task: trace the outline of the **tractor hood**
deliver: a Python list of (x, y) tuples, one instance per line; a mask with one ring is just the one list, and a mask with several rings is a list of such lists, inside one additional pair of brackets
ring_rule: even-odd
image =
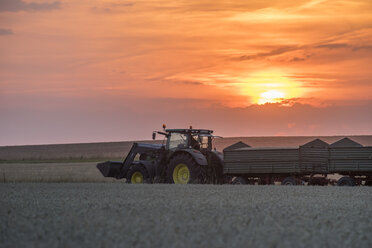
[(135, 143), (137, 144), (137, 148), (138, 148), (145, 150), (151, 151), (152, 150), (158, 150), (163, 149), (161, 148), (165, 146), (161, 144), (156, 144), (140, 143)]

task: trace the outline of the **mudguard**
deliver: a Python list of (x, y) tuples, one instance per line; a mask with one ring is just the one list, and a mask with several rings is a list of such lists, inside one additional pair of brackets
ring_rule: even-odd
[(215, 159), (217, 159), (223, 166), (223, 160), (224, 162), (223, 157), (223, 153), (216, 151), (212, 151), (212, 152), (215, 156), (214, 155)]
[(155, 177), (156, 171), (156, 163), (157, 162), (153, 161), (139, 160), (141, 161), (137, 161), (133, 163), (138, 163), (144, 165), (146, 169), (149, 174), (149, 176), (151, 180)]
[[(194, 149), (189, 148), (187, 149), (183, 149), (180, 151), (185, 152), (186, 152), (192, 156), (196, 163), (203, 166), (207, 166), (208, 164), (207, 158), (199, 151)], [(174, 154), (178, 154), (180, 152), (177, 152)]]
[(223, 168), (224, 165), (223, 160), (223, 154), (219, 152), (214, 150), (209, 153), (211, 165), (213, 169), (213, 173), (212, 171), (213, 176), (209, 179), (213, 180), (209, 183), (219, 184), (223, 184), (224, 183)]

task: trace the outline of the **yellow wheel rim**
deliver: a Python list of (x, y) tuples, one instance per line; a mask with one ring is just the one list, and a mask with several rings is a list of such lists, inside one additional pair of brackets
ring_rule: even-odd
[(144, 179), (143, 180), (143, 176), (141, 172), (136, 171), (136, 172), (133, 173), (131, 177), (131, 183), (135, 184), (139, 184), (143, 183)]
[(190, 178), (190, 172), (187, 166), (187, 165), (181, 163), (176, 166), (173, 172), (173, 180), (175, 184), (186, 184), (189, 182)]

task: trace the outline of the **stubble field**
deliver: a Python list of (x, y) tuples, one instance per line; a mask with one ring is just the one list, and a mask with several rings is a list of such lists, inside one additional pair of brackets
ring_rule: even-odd
[[(100, 161), (112, 160), (115, 161), (123, 161), (133, 143), (128, 141), (126, 142), (117, 142), (72, 144), (41, 145), (27, 146), (6, 146), (0, 147), (0, 182), (101, 182), (122, 182), (122, 181), (103, 177), (96, 168), (96, 163)], [(214, 146), (218, 151), (222, 151), (226, 147), (239, 141), (242, 141), (254, 147), (297, 147), (314, 139), (319, 138), (329, 143), (339, 140), (345, 136), (328, 136), (324, 137), (296, 136), (290, 137), (250, 137), (216, 138), (214, 141)], [(372, 135), (364, 136), (348, 136), (352, 139), (364, 145), (368, 146), (372, 146)], [(153, 141), (142, 141), (148, 143)], [(161, 141), (154, 142), (161, 143)]]
[[(0, 147), (0, 186), (0, 247), (7, 247), (372, 247), (372, 187), (367, 187), (263, 186), (255, 185), (129, 185), (120, 180), (104, 178), (95, 167), (97, 161), (112, 160), (122, 160), (131, 146), (132, 142), (113, 142), (106, 143)], [(317, 137), (246, 137), (244, 138), (228, 138), (216, 140), (215, 146), (219, 150), (240, 140), (253, 146), (299, 146)], [(372, 136), (356, 136), (351, 138), (365, 145), (372, 145)], [(338, 140), (343, 137), (319, 137), (330, 143)]]
[(363, 187), (268, 186), (230, 185), (137, 185), (97, 183), (29, 184), (0, 184), (0, 217), (1, 247), (363, 247), (372, 247), (372, 207), (372, 187)]

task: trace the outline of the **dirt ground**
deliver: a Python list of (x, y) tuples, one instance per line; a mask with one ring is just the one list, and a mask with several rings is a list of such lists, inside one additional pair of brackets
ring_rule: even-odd
[(233, 185), (138, 185), (103, 183), (49, 183), (45, 184), (35, 183), (0, 183), (0, 243), (2, 247), (372, 247), (372, 187), (265, 186)]

